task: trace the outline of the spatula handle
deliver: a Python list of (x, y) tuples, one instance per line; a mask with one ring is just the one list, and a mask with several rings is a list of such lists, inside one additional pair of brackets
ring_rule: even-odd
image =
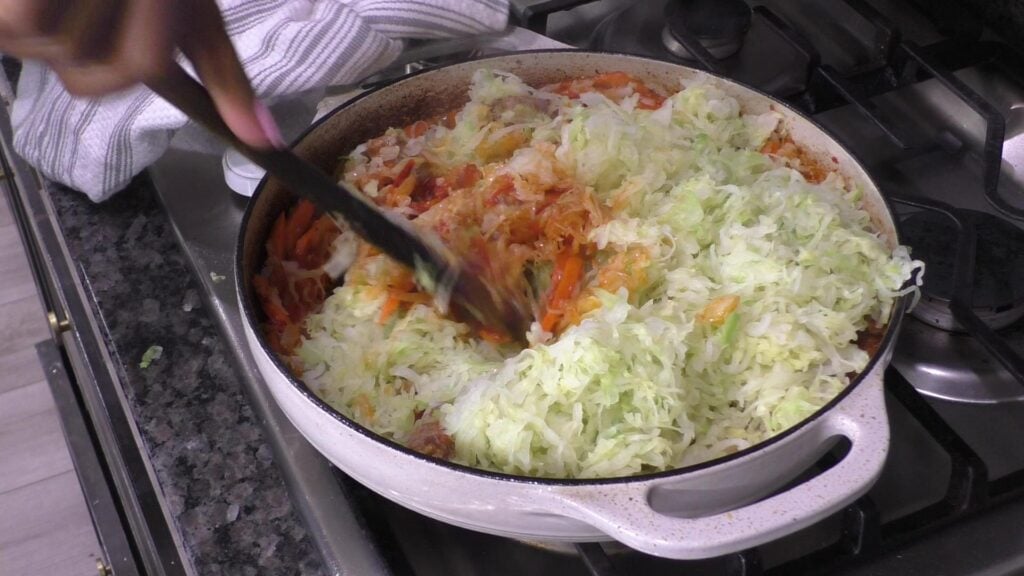
[(411, 268), (419, 266), (440, 280), (449, 265), (437, 250), (425, 244), (407, 224), (383, 213), (344, 184), (336, 182), (316, 167), (287, 150), (266, 150), (254, 148), (241, 141), (224, 122), (206, 88), (179, 66), (175, 64), (163, 78), (146, 83), (148, 87), (192, 119), (229, 143), (255, 163), (286, 184), (292, 192), (308, 199), (326, 212), (338, 212), (355, 232), (401, 263)]

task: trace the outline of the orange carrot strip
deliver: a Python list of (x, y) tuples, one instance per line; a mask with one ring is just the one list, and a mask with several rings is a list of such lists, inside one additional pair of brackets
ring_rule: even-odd
[(299, 201), (288, 218), (287, 227), (287, 245), (289, 257), (294, 257), (296, 244), (301, 236), (309, 229), (313, 222), (316, 210), (315, 206), (310, 202), (304, 199)]
[(329, 257), (329, 247), (336, 237), (337, 227), (331, 217), (325, 214), (315, 221), (311, 227), (297, 240), (295, 247), (295, 259), (305, 268), (311, 270), (321, 266)]
[(267, 245), (269, 256), (278, 260), (284, 260), (287, 254), (288, 250), (287, 234), (286, 230), (287, 222), (286, 216), (283, 212), (275, 221)]
[(401, 301), (392, 291), (389, 295), (382, 308), (377, 321), (381, 325), (386, 324), (393, 314), (397, 311), (401, 304)]
[(290, 321), (288, 313), (281, 304), (277, 289), (271, 286), (265, 277), (258, 275), (253, 278), (253, 284), (261, 303), (263, 309), (271, 323), (280, 327), (287, 325)]
[(400, 171), (395, 177), (393, 182), (396, 187), (401, 185), (405, 180), (411, 173), (416, 164), (414, 160), (410, 159), (405, 163)]
[(548, 301), (545, 313), (541, 321), (541, 326), (545, 331), (550, 332), (554, 329), (565, 310), (565, 304), (577, 289), (582, 276), (584, 261), (580, 255), (566, 251), (562, 253), (559, 257), (552, 275), (552, 288)]

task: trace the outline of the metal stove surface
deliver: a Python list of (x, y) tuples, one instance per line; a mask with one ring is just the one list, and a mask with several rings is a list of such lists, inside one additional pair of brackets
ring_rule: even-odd
[[(967, 336), (941, 332), (908, 318), (887, 379), (890, 422), (893, 432), (890, 458), (880, 480), (869, 495), (871, 508), (856, 507), (808, 529), (758, 549), (756, 553), (706, 561), (678, 563), (606, 546), (583, 545), (575, 555), (452, 527), (408, 511), (373, 494), (335, 471), (336, 481), (324, 482), (325, 463), (269, 405), (271, 434), (284, 434), (289, 451), (303, 457), (284, 458), (294, 495), (321, 548), (343, 568), (347, 557), (401, 574), (753, 574), (762, 573), (895, 574), (1009, 574), (1024, 571), (1024, 501), (1011, 499), (952, 523), (942, 520), (950, 510), (971, 509), (988, 498), (980, 493), (986, 479), (973, 462), (975, 454), (1001, 493), (1024, 466), (1024, 402), (974, 404), (944, 400), (939, 392), (924, 401), (910, 388), (941, 380), (950, 388), (995, 388), (1010, 396), (1016, 383)], [(932, 198), (966, 208), (997, 213), (982, 195), (984, 126), (936, 81), (927, 81), (872, 99), (914, 144), (900, 148), (853, 106), (839, 106), (813, 116), (860, 157), (886, 193)], [(155, 183), (225, 332), (245, 367), (246, 359), (230, 271), (237, 228), (245, 202), (228, 190), (220, 177), (219, 157), (172, 151), (153, 170)], [(1013, 201), (1024, 200), (1024, 167), (1020, 163), (1023, 91), (993, 69), (974, 67), (959, 71), (956, 76), (985, 95), (1009, 119), (1000, 192)], [(608, 11), (625, 3), (604, 1), (549, 18), (558, 38), (581, 44), (580, 21), (594, 30)], [(868, 552), (852, 563), (818, 551), (844, 539), (844, 532), (857, 523), (882, 525), (883, 545), (873, 539), (848, 545)], [(364, 537), (340, 541), (328, 518), (335, 512), (361, 515)], [(263, 383), (250, 364), (244, 375), (258, 402), (269, 403)], [(1024, 324), (1019, 322), (1003, 332), (1017, 350), (1024, 350)], [(942, 417), (924, 420), (910, 414), (906, 406)], [(885, 530), (908, 534), (905, 538), (887, 539)], [(210, 271), (229, 277), (227, 281), (214, 282)], [(315, 471), (314, 480), (305, 477), (304, 466)], [(923, 26), (920, 39), (934, 33)]]

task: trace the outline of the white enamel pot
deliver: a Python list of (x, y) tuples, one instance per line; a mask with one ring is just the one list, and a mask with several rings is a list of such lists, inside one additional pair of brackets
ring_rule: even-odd
[[(516, 538), (585, 541), (614, 539), (639, 550), (664, 557), (687, 559), (709, 557), (742, 550), (796, 531), (841, 509), (866, 491), (878, 477), (886, 458), (889, 438), (882, 379), (902, 317), (903, 301), (897, 302), (880, 347), (864, 372), (837, 398), (798, 425), (754, 447), (700, 465), (634, 477), (594, 480), (551, 480), (514, 476), (474, 469), (425, 456), (374, 434), (327, 405), (289, 372), (260, 336), (261, 317), (250, 282), (265, 258), (264, 245), (274, 218), (295, 199), (273, 179), (266, 179), (254, 195), (244, 219), (237, 252), (236, 271), (247, 339), (259, 368), (276, 401), (303, 435), (342, 471), (383, 496), (430, 517), (478, 531)], [(670, 89), (705, 74), (686, 67), (634, 56), (576, 51), (543, 51), (507, 55), (452, 65), (411, 76), (349, 102), (313, 126), (295, 145), (296, 152), (331, 172), (341, 155), (390, 126), (400, 126), (462, 106), (473, 70), (485, 67), (509, 71), (536, 85), (604, 72), (623, 71)], [(864, 192), (864, 204), (881, 236), (894, 247), (898, 242), (892, 211), (856, 159), (820, 128), (779, 101), (728, 80), (711, 77), (717, 86), (738, 99), (746, 112), (778, 111), (795, 142), (828, 163)], [(805, 483), (792, 482), (841, 438), (847, 438), (851, 447), (839, 463)]]

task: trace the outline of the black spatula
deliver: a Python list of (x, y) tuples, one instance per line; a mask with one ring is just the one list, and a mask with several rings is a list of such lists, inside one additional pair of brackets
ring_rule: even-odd
[(207, 90), (176, 64), (162, 80), (146, 83), (149, 88), (197, 122), (225, 140), (288, 187), (292, 192), (309, 200), (325, 212), (340, 215), (357, 234), (400, 263), (410, 268), (421, 287), (433, 294), (443, 308), (447, 307), (456, 319), (501, 332), (518, 341), (524, 340), (529, 323), (529, 311), (520, 298), (500, 287), (487, 284), (479, 276), (467, 271), (467, 267), (439, 243), (430, 241), (413, 229), (404, 218), (387, 214), (368, 201), (347, 183), (335, 181), (316, 167), (288, 150), (258, 150), (243, 143), (234, 135), (221, 118)]

